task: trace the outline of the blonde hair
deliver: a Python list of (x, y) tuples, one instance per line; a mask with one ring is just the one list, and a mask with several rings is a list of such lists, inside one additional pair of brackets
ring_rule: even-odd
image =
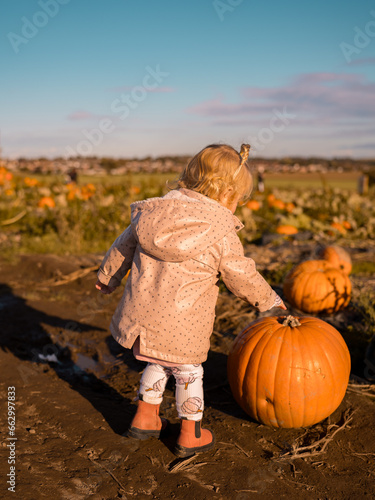
[(216, 144), (212, 144), (202, 150), (192, 158), (182, 173), (177, 182), (178, 187), (190, 189), (217, 200), (223, 192), (229, 188), (233, 190), (231, 200), (239, 195), (242, 201), (250, 197), (253, 185), (251, 173), (247, 161), (250, 149), (250, 145), (246, 144), (242, 144), (240, 153), (230, 146), (225, 144), (221, 145)]

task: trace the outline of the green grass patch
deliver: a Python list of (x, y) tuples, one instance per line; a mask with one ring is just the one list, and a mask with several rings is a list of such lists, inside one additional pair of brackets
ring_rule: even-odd
[(91, 175), (79, 175), (78, 182), (80, 184), (92, 183), (95, 185), (99, 184), (105, 186), (123, 186), (130, 185), (142, 187), (158, 186), (161, 187), (166, 186), (167, 180), (170, 184), (179, 176), (175, 173), (141, 173), (130, 173), (122, 175), (107, 175), (103, 176)]
[(375, 262), (371, 262), (367, 261), (359, 262), (358, 261), (353, 263), (352, 270), (352, 274), (360, 275), (374, 275), (375, 273)]
[(358, 187), (358, 179), (360, 174), (354, 172), (336, 173), (326, 172), (328, 173), (285, 173), (281, 174), (277, 173), (269, 173), (265, 175), (265, 184), (267, 189), (278, 188), (286, 189), (289, 188), (303, 188), (315, 189), (324, 188), (338, 188), (352, 191), (356, 191)]

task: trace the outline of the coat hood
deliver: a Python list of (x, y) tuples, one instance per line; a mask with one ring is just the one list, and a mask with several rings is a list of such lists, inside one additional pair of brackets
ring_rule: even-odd
[(147, 200), (136, 202), (131, 205), (131, 224), (133, 233), (144, 251), (161, 260), (173, 262), (182, 262), (202, 253), (208, 248), (220, 240), (231, 231), (240, 229), (244, 226), (228, 209), (222, 206), (217, 202), (191, 190), (179, 189), (170, 192), (162, 198), (152, 198)]

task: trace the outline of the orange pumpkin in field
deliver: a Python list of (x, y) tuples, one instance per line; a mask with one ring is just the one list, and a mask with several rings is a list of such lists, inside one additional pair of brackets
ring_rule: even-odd
[(332, 222), (330, 226), (338, 232), (342, 234), (346, 234), (346, 230), (344, 226), (341, 223), (337, 222)]
[(352, 263), (350, 255), (342, 248), (333, 244), (332, 246), (328, 246), (322, 249), (318, 254), (319, 258), (326, 260), (331, 263), (332, 266), (340, 269), (344, 272), (349, 275), (352, 269)]
[(83, 200), (87, 200), (89, 199), (95, 194), (96, 190), (95, 186), (91, 183), (89, 183), (81, 187), (81, 197)]
[(39, 208), (53, 208), (56, 206), (53, 198), (49, 196), (44, 196), (46, 197), (43, 197), (39, 200), (38, 205)]
[(296, 227), (289, 225), (281, 225), (276, 228), (276, 232), (279, 234), (284, 235), (292, 235), (298, 233), (298, 229)]
[(351, 294), (351, 283), (349, 277), (338, 268), (333, 267), (331, 263), (325, 260), (310, 260), (299, 264), (289, 272), (284, 281), (283, 289), (285, 296), (291, 305), (307, 313), (318, 313), (322, 312), (330, 314), (335, 312), (347, 306), (350, 300)]
[(282, 200), (278, 199), (274, 199), (270, 204), (269, 202), (270, 207), (277, 208), (281, 210), (285, 209), (285, 204)]
[(13, 179), (13, 174), (10, 172), (4, 167), (0, 167), (0, 185), (3, 185), (9, 182)]
[(332, 326), (317, 318), (284, 316), (285, 317), (267, 317), (259, 319), (249, 325), (235, 340), (228, 357), (227, 371), (229, 382), (234, 398), (244, 411), (257, 421), (275, 428), (294, 428), (310, 426), (328, 417), (340, 404), (345, 394), (349, 378), (351, 365), (349, 351), (340, 333)]
[(140, 194), (141, 190), (140, 186), (134, 185), (130, 187), (130, 194), (136, 195)]
[(259, 201), (255, 200), (249, 200), (246, 204), (245, 206), (251, 210), (256, 211), (258, 211), (260, 209), (261, 205)]
[(34, 187), (38, 185), (39, 183), (39, 181), (37, 179), (28, 177), (25, 177), (24, 180), (24, 184), (29, 187)]
[(68, 191), (67, 195), (66, 197), (68, 201), (73, 201), (73, 200), (81, 198), (81, 192), (80, 188), (75, 184), (77, 183), (72, 182), (67, 185)]
[(285, 210), (290, 213), (297, 207), (291, 202), (289, 202), (285, 204)]

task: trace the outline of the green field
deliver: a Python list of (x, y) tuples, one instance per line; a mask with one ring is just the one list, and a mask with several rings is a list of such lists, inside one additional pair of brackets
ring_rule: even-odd
[[(314, 189), (325, 188), (337, 188), (355, 191), (358, 187), (358, 179), (361, 173), (353, 172), (346, 172), (344, 173), (269, 173), (265, 174), (265, 185), (267, 189), (278, 188), (310, 188)], [(94, 185), (115, 186), (125, 186), (129, 184), (142, 186), (156, 184), (160, 186), (165, 185), (167, 181), (171, 183), (178, 178), (178, 174), (174, 173), (130, 173), (123, 175), (79, 175), (79, 184), (93, 183)], [(32, 176), (44, 183), (50, 184), (58, 182), (65, 183), (65, 177), (62, 175), (42, 175), (38, 174)]]
[(265, 174), (265, 184), (266, 188), (283, 188), (285, 189), (289, 187), (294, 188), (310, 188), (315, 189), (327, 187), (345, 189), (353, 191), (358, 189), (358, 178), (360, 177), (360, 173), (354, 172), (336, 173), (279, 173), (275, 174), (271, 173)]

